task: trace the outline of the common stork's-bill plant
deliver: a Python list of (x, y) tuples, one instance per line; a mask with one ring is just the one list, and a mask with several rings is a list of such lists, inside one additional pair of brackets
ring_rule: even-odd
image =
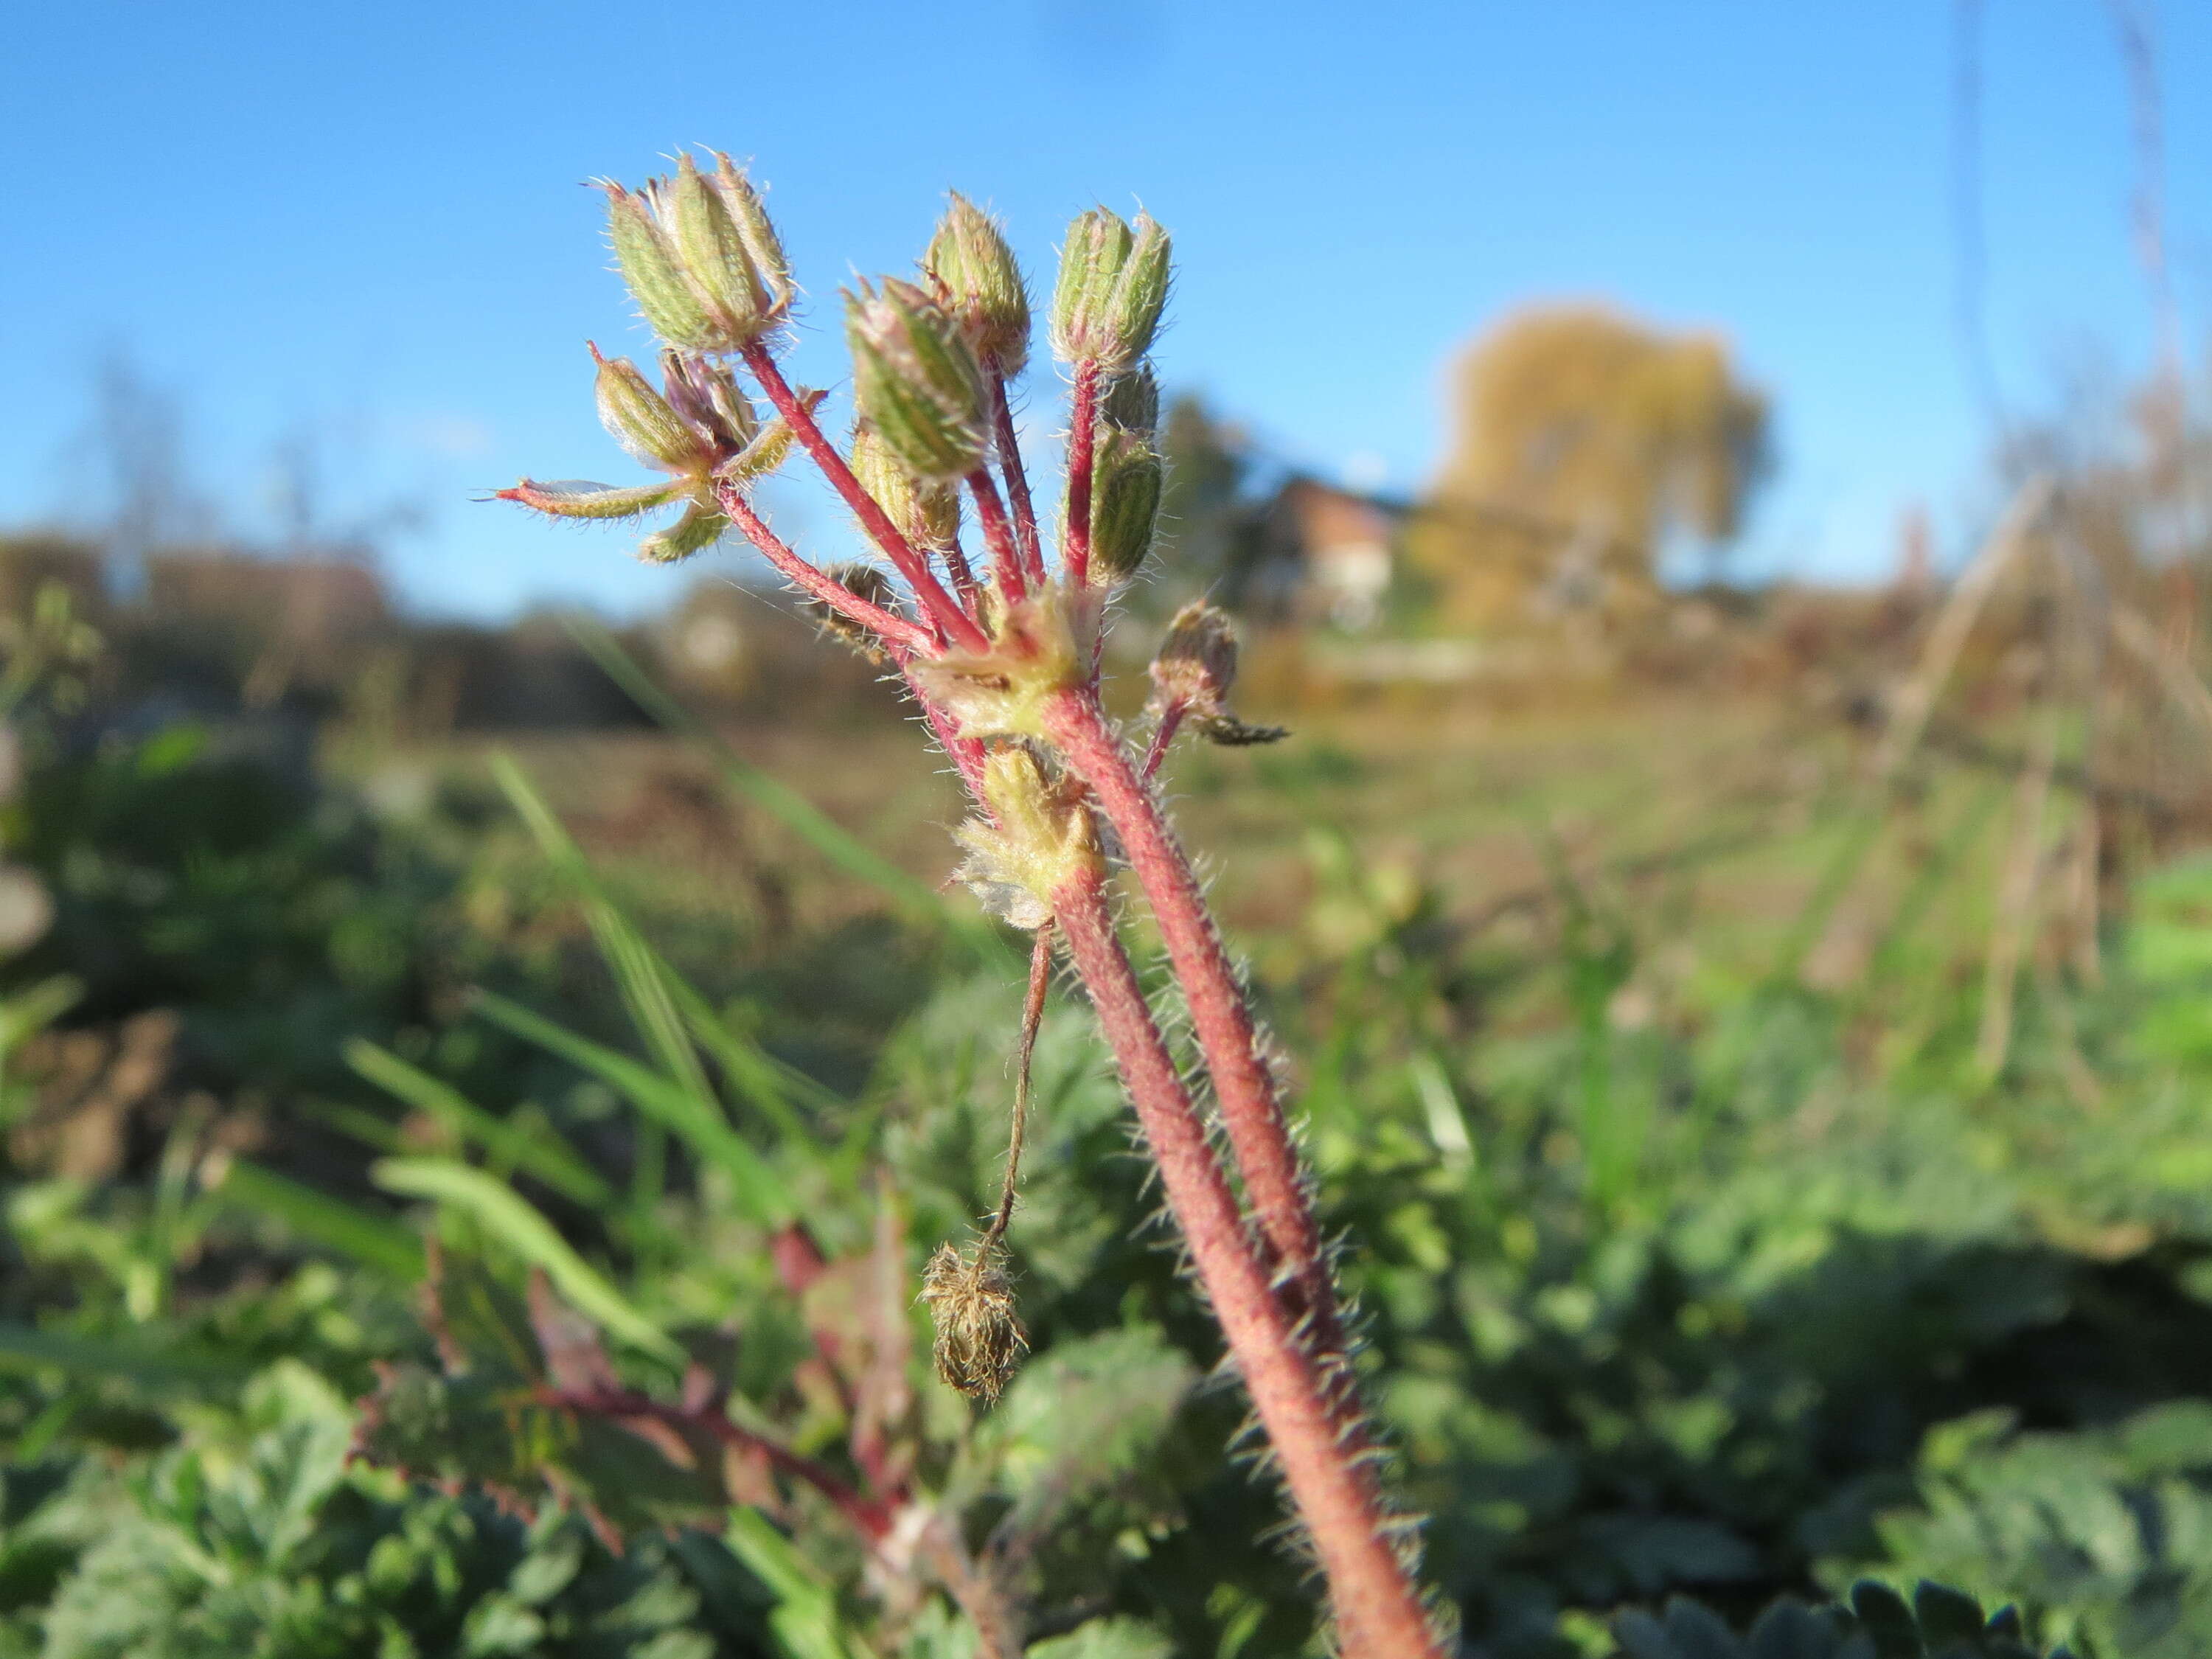
[[(1151, 554), (1161, 489), (1158, 386), (1147, 361), (1170, 289), (1170, 239), (1157, 222), (1091, 209), (1070, 226), (1050, 301), (1048, 337), (1071, 384), (1063, 507), (1050, 557), (1018, 446), (1008, 389), (1026, 368), (1033, 330), (1028, 284), (997, 222), (956, 195), (913, 276), (859, 283), (844, 295), (855, 421), (841, 441), (820, 419), (823, 393), (793, 386), (778, 360), (799, 292), (758, 191), (725, 155), (707, 171), (688, 155), (640, 191), (606, 184), (611, 240), (623, 278), (661, 344), (659, 387), (634, 363), (594, 354), (599, 416), (619, 443), (665, 481), (630, 487), (526, 480), (501, 495), (556, 517), (627, 519), (679, 507), (638, 550), (655, 562), (696, 555), (732, 529), (760, 551), (839, 635), (894, 667), (962, 778), (975, 811), (959, 831), (964, 880), (997, 915), (1036, 937), (1029, 1024), (1032, 1030), (1052, 951), (1065, 951), (1110, 1046), (1173, 1216), (1327, 1583), (1336, 1641), (1346, 1655), (1395, 1659), (1443, 1651), (1411, 1569), (1410, 1525), (1388, 1504), (1352, 1370), (1344, 1319), (1299, 1156), (1249, 1000), (1151, 780), (1178, 732), (1248, 743), (1282, 734), (1238, 722), (1225, 702), (1236, 670), (1236, 635), (1220, 612), (1195, 604), (1176, 617), (1154, 664), (1146, 749), (1136, 753), (1101, 708), (1101, 634), (1112, 598)], [(939, 1249), (924, 1279), (945, 1380), (988, 1401), (1018, 1361), (1024, 1342), (1000, 1241), (1012, 1207), (1019, 1117), (1006, 1196), (981, 1239)], [(1125, 860), (1150, 903), (1219, 1110), (1225, 1162), (1139, 984), (1120, 935), (1109, 877)], [(883, 563), (825, 568), (783, 541), (756, 506), (757, 485), (800, 452), (848, 507)]]

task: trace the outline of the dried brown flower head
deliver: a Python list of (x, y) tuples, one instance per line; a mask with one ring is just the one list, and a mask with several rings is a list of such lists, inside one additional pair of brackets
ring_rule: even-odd
[(1027, 1334), (1018, 1316), (1012, 1280), (1005, 1267), (1003, 1249), (987, 1241), (971, 1256), (949, 1243), (939, 1247), (925, 1268), (922, 1297), (929, 1307), (935, 1332), (933, 1354), (937, 1372), (947, 1383), (969, 1397), (994, 1404), (1028, 1348)]

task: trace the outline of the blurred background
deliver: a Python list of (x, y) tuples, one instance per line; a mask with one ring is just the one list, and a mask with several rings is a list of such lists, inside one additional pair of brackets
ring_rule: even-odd
[[(911, 266), (953, 188), (991, 207), (1042, 288), (1068, 219), (1096, 202), (1174, 231), (1162, 538), (1109, 647), (1129, 717), (1167, 616), (1206, 595), (1244, 630), (1240, 714), (1293, 732), (1273, 747), (1178, 751), (1165, 780), (1279, 1037), (1369, 1335), (1370, 1386), (1472, 1651), (1604, 1654), (1616, 1613), (1692, 1593), (1739, 1622), (1772, 1597), (1930, 1573), (2091, 1654), (2212, 1654), (2212, 700), (2203, 630), (2212, 549), (2212, 12), (2173, 0), (1340, 7), (1091, 0), (647, 11), (590, 3), (279, 6), (19, 8), (0, 73), (0, 1654), (258, 1652), (974, 1654), (945, 1586), (872, 1577), (834, 1515), (738, 1473), (665, 1492), (585, 1445), (456, 1468), (431, 1435), (396, 1462), (450, 1478), (443, 1492), (343, 1458), (393, 1407), (393, 1368), (440, 1370), (416, 1297), (428, 1237), (501, 1296), (544, 1271), (656, 1383), (672, 1334), (790, 1442), (872, 1480), (917, 1480), (1007, 1550), (1036, 1635), (1079, 1656), (1295, 1654), (1317, 1640), (1268, 1496), (1218, 1449), (1239, 1411), (1150, 1211), (1081, 1010), (1058, 1000), (1041, 1050), (1048, 1152), (1012, 1232), (1037, 1358), (985, 1427), (926, 1379), (927, 1322), (852, 1285), (906, 1280), (996, 1194), (1019, 965), (946, 883), (958, 797), (877, 668), (824, 638), (734, 538), (678, 568), (639, 564), (619, 527), (554, 526), (489, 496), (522, 477), (633, 479), (593, 415), (588, 352), (650, 352), (605, 251), (599, 176), (635, 182), (699, 144), (751, 158), (806, 290), (790, 362), (844, 416), (839, 287)], [(793, 471), (764, 494), (779, 530), (825, 562), (860, 548), (835, 499)], [(1064, 387), (1044, 363), (1018, 395), (1033, 477), (1056, 484)], [(1087, 1462), (1054, 1425), (1111, 1422)]]

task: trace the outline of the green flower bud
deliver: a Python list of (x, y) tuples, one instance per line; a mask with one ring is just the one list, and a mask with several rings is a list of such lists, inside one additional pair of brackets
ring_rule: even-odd
[(514, 488), (493, 492), (494, 499), (513, 501), (553, 517), (612, 520), (633, 517), (671, 503), (684, 495), (688, 486), (681, 481), (635, 487), (617, 487), (582, 480), (540, 481), (525, 478)]
[(622, 275), (647, 321), (672, 346), (693, 353), (726, 353), (748, 345), (779, 321), (792, 294), (787, 264), (757, 193), (725, 156), (710, 180), (688, 155), (681, 158), (675, 178), (651, 179), (640, 193), (608, 181), (611, 239)]
[(1152, 548), (1162, 491), (1163, 464), (1144, 434), (1108, 426), (1101, 431), (1096, 451), (1091, 513), (1091, 544), (1090, 574), (1093, 584), (1115, 586), (1133, 577)]
[(1123, 431), (1152, 435), (1158, 428), (1160, 409), (1160, 392), (1158, 380), (1149, 364), (1139, 364), (1133, 371), (1114, 380), (1101, 402), (1099, 414), (1103, 422)]
[(649, 190), (687, 279), (705, 302), (718, 333), (733, 347), (749, 342), (767, 326), (775, 301), (755, 266), (752, 255), (725, 194), (700, 173), (688, 153), (680, 157), (674, 179), (658, 181)]
[(1019, 265), (998, 221), (956, 192), (924, 255), (923, 267), (939, 289), (944, 304), (966, 329), (977, 353), (1002, 375), (1014, 376), (1026, 365), (1031, 323), (1030, 300)]
[(726, 349), (705, 301), (684, 276), (674, 248), (647, 200), (611, 181), (602, 185), (609, 198), (609, 234), (620, 272), (647, 324), (665, 340), (682, 349), (702, 351)]
[(714, 544), (729, 527), (727, 520), (717, 510), (695, 503), (672, 527), (646, 538), (637, 548), (637, 556), (643, 562), (662, 563), (684, 560)]
[(678, 475), (698, 471), (712, 461), (713, 449), (708, 439), (682, 416), (628, 358), (605, 359), (594, 346), (590, 349), (598, 368), (594, 391), (599, 417), (609, 433), (639, 462)]
[(886, 278), (879, 292), (864, 286), (848, 298), (847, 331), (854, 358), (855, 398), (863, 415), (900, 461), (919, 478), (956, 481), (981, 465), (985, 453), (984, 392), (980, 367), (963, 329), (944, 308), (914, 284)]
[(937, 547), (949, 546), (958, 532), (961, 508), (957, 487), (952, 483), (917, 478), (893, 455), (874, 428), (862, 422), (854, 431), (848, 463), (863, 487), (904, 534), (919, 544)]
[(1051, 324), (1054, 349), (1069, 362), (1096, 361), (1108, 374), (1124, 374), (1149, 350), (1164, 308), (1171, 272), (1171, 246), (1166, 232), (1147, 216), (1140, 214), (1133, 228), (1102, 207), (1080, 215), (1070, 229), (1055, 289)]

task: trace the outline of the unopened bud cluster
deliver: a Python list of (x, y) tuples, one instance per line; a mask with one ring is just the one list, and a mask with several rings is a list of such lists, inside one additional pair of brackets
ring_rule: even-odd
[(1171, 247), (1168, 234), (1148, 216), (1140, 214), (1133, 226), (1102, 207), (1083, 213), (1070, 228), (1053, 300), (1051, 326), (1054, 350), (1073, 363), (1093, 362), (1107, 375), (1120, 375), (1132, 370), (1149, 350), (1164, 309), (1170, 282)]
[(610, 237), (620, 270), (647, 321), (663, 339), (683, 351), (711, 354), (737, 352), (781, 321), (793, 292), (785, 254), (757, 191), (726, 155), (717, 155), (715, 173), (704, 174), (687, 153), (672, 179), (654, 179), (639, 193), (607, 182)]
[(1194, 601), (1177, 612), (1148, 671), (1155, 689), (1147, 708), (1155, 719), (1190, 719), (1207, 738), (1222, 745), (1240, 746), (1275, 742), (1288, 735), (1285, 727), (1250, 725), (1236, 717), (1226, 701), (1237, 676), (1240, 647), (1234, 623), (1225, 612), (1203, 601)]

